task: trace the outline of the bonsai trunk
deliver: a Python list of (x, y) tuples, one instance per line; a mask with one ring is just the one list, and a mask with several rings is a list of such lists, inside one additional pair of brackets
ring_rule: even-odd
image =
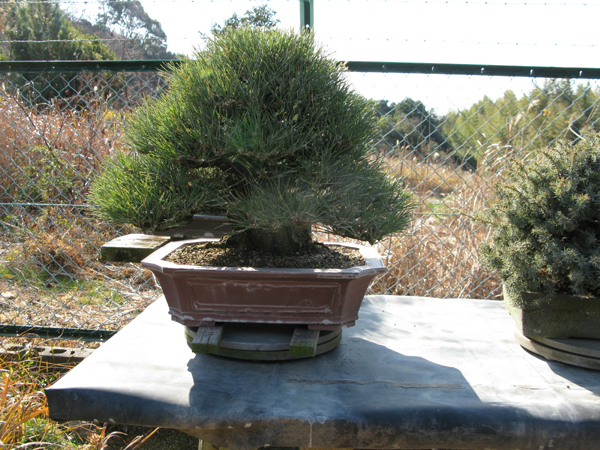
[(292, 254), (300, 252), (310, 245), (312, 238), (311, 230), (310, 226), (285, 226), (276, 230), (254, 229), (248, 231), (248, 235), (254, 247), (270, 253), (283, 254)]

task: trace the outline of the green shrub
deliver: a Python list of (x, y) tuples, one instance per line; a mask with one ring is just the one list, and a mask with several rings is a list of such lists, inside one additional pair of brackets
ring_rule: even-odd
[(481, 246), (480, 255), (485, 263), (498, 271), (510, 295), (518, 297), (522, 292), (558, 293), (585, 296), (600, 296), (600, 135), (587, 131), (577, 143), (560, 142), (549, 149), (539, 151), (535, 160), (529, 164), (516, 159), (506, 173), (506, 180), (495, 186), (496, 201), (487, 212), (487, 218), (495, 225), (491, 244)]
[(236, 233), (244, 233), (249, 242), (262, 246), (275, 241), (273, 250), (281, 252), (296, 251), (310, 242), (310, 228), (316, 224), (332, 234), (373, 242), (407, 226), (412, 203), (400, 180), (386, 176), (370, 148), (377, 123), (375, 111), (369, 101), (352, 91), (345, 77), (345, 67), (328, 57), (315, 43), (312, 35), (243, 27), (221, 33), (208, 40), (206, 49), (171, 72), (168, 79), (169, 89), (160, 100), (148, 102), (133, 115), (127, 130), (127, 143), (132, 153), (120, 155), (111, 162), (107, 171), (93, 185), (91, 201), (99, 206), (98, 215), (104, 219), (147, 227), (160, 228), (190, 217), (192, 213), (221, 209), (228, 217)]

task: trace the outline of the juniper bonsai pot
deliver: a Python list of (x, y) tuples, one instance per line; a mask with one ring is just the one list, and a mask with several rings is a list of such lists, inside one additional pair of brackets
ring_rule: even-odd
[[(230, 30), (208, 39), (204, 50), (197, 51), (195, 57), (169, 69), (167, 76), (168, 88), (158, 100), (148, 100), (129, 119), (126, 134), (127, 149), (108, 162), (104, 172), (93, 183), (90, 198), (100, 218), (119, 223), (130, 223), (146, 229), (161, 230), (190, 220), (195, 213), (226, 215), (232, 234), (225, 242), (240, 242), (248, 249), (274, 255), (301, 255), (314, 249), (313, 229), (346, 238), (374, 243), (387, 235), (403, 231), (408, 225), (413, 203), (401, 180), (385, 172), (380, 158), (371, 151), (377, 119), (373, 104), (351, 89), (342, 64), (331, 59), (315, 42), (312, 34), (287, 31), (244, 28)], [(218, 320), (278, 323), (307, 323), (319, 329), (339, 328), (353, 324), (358, 312), (347, 312), (344, 299), (351, 284), (361, 291), (349, 294), (359, 306), (371, 278), (385, 270), (371, 250), (364, 250), (366, 265), (349, 269), (291, 269), (235, 268), (176, 265), (165, 260), (169, 252), (198, 242), (180, 242), (158, 252), (141, 263), (155, 272), (168, 300), (173, 319), (187, 325), (210, 325)], [(283, 274), (300, 281), (293, 294), (282, 293)], [(270, 281), (259, 281), (258, 274), (266, 275)], [(336, 309), (339, 315), (327, 317)]]
[(527, 337), (560, 339), (573, 338), (600, 339), (600, 139), (597, 133), (587, 130), (577, 142), (560, 141), (551, 148), (539, 151), (531, 161), (515, 160), (503, 176), (504, 180), (495, 186), (496, 201), (486, 213), (486, 218), (494, 227), (491, 243), (482, 246), (480, 256), (489, 267), (497, 270), (503, 282), (504, 301), (508, 310), (515, 319), (519, 332)]

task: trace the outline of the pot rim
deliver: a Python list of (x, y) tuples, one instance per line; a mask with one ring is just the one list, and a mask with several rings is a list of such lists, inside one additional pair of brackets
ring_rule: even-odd
[(360, 251), (367, 264), (362, 266), (357, 266), (345, 269), (268, 268), (242, 267), (182, 265), (162, 260), (169, 254), (186, 245), (208, 242), (218, 242), (220, 239), (210, 238), (198, 238), (171, 242), (163, 246), (141, 261), (142, 267), (149, 269), (171, 274), (183, 274), (190, 271), (220, 274), (231, 272), (242, 272), (250, 276), (254, 274), (259, 275), (267, 273), (284, 273), (301, 275), (312, 274), (324, 276), (336, 276), (345, 275), (353, 277), (385, 273), (387, 270), (383, 263), (382, 259), (375, 248), (352, 243), (338, 242), (321, 242), (326, 245), (355, 248)]
[(600, 300), (600, 296), (583, 296), (560, 292), (556, 292), (552, 294), (547, 293), (526, 291), (521, 292), (523, 303), (521, 304), (515, 301), (516, 296), (510, 295), (504, 283), (502, 283), (502, 287), (503, 301), (513, 304), (519, 307), (528, 307), (532, 305), (549, 304), (558, 301), (570, 300), (576, 302), (597, 302)]

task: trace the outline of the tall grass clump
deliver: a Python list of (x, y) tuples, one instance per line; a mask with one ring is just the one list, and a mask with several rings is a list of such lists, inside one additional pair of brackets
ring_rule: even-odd
[(75, 432), (78, 426), (57, 424), (49, 419), (47, 404), (43, 389), (56, 379), (57, 375), (67, 367), (46, 363), (35, 357), (34, 352), (24, 351), (17, 354), (11, 353), (3, 353), (0, 357), (0, 447), (8, 449), (32, 448), (74, 449), (85, 442), (80, 435)]
[[(117, 431), (109, 431), (106, 425), (102, 426), (83, 422), (56, 423), (49, 418), (47, 401), (43, 389), (57, 380), (60, 375), (73, 367), (72, 363), (67, 364), (49, 363), (43, 361), (36, 355), (34, 342), (27, 342), (23, 351), (0, 353), (0, 449), (8, 449), (95, 450), (104, 450), (108, 448), (122, 448), (126, 450), (135, 450), (150, 438), (159, 428), (139, 436), (131, 437)], [(112, 441), (123, 435), (128, 442), (117, 447), (112, 445)]]
[[(4, 360), (0, 360), (1, 389), (0, 394), (0, 442), (2, 446), (26, 442), (30, 440), (29, 432), (37, 419), (48, 414), (44, 396), (38, 385), (30, 376), (28, 368), (29, 362), (25, 361), (9, 363)], [(43, 438), (43, 432), (35, 438)]]

